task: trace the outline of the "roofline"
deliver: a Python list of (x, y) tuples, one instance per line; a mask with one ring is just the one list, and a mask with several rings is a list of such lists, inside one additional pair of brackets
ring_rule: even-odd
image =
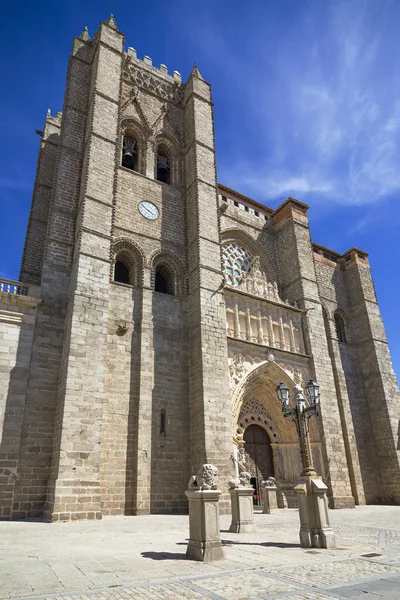
[(368, 257), (369, 255), (368, 253), (358, 248), (354, 247), (350, 248), (349, 250), (342, 254), (339, 253), (331, 249), (316, 243), (312, 242), (313, 248), (328, 252), (338, 258), (343, 258), (353, 252), (356, 252), (364, 256), (364, 257)]
[(368, 253), (356, 247), (353, 247), (351, 248), (343, 254), (343, 257), (354, 251), (365, 256), (366, 257), (370, 256), (369, 255)]
[(310, 206), (294, 198), (289, 196), (286, 200), (279, 205), (273, 212), (274, 212), (274, 214), (278, 213), (284, 206), (291, 202), (303, 209), (307, 210), (306, 211), (310, 209)]
[(260, 209), (271, 214), (275, 211), (271, 208), (254, 200), (254, 199), (248, 197), (222, 184), (218, 183), (217, 186), (219, 190), (225, 192), (225, 193), (234, 195), (239, 198)]
[(333, 255), (337, 257), (337, 258), (341, 258), (342, 255), (339, 253), (329, 248), (319, 244), (313, 242), (312, 241), (313, 249), (316, 248), (320, 250), (328, 252)]

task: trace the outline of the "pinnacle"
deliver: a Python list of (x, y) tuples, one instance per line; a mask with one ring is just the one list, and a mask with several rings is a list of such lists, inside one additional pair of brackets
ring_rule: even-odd
[(110, 14), (109, 18), (105, 21), (105, 24), (109, 26), (111, 28), (117, 31), (118, 31), (118, 28), (113, 14)]
[(202, 80), (204, 80), (203, 76), (202, 75), (198, 69), (197, 65), (195, 62), (192, 70), (191, 75), (192, 76), (196, 77)]
[(86, 25), (84, 29), (82, 32), (79, 37), (79, 39), (81, 39), (85, 41), (91, 41), (91, 39), (88, 31), (88, 27)]

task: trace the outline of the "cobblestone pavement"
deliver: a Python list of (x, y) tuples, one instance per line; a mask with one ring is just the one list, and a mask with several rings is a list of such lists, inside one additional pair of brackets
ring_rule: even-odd
[(0, 599), (104, 600), (259, 600), (263, 599), (286, 600), (327, 600), (331, 599), (400, 600), (400, 507), (382, 506), (330, 512), (332, 525), (337, 537), (337, 550), (305, 550), (298, 546), (298, 512), (293, 510), (280, 511), (273, 515), (256, 514), (257, 532), (239, 535), (228, 533), (230, 517), (221, 517), (221, 538), (225, 547), (226, 560), (210, 564), (187, 560), (185, 556), (188, 532), (188, 516), (113, 517), (97, 522), (49, 524), (38, 522), (0, 522)]

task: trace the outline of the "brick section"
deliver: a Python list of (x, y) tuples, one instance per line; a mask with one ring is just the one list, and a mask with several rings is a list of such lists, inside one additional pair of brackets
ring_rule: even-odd
[[(53, 520), (67, 520), (73, 518), (101, 518), (100, 475), (100, 449), (106, 370), (106, 357), (108, 325), (109, 285), (111, 238), (111, 207), (113, 200), (113, 184), (116, 161), (116, 121), (111, 131), (107, 120), (109, 112), (103, 108), (106, 97), (111, 109), (119, 99), (124, 37), (117, 31), (110, 33), (108, 24), (102, 23), (97, 33), (93, 49), (94, 53), (90, 79), (86, 83), (90, 85), (86, 142), (78, 213), (71, 286), (72, 292), (69, 303), (66, 329), (67, 335), (64, 346), (55, 430), (55, 440), (52, 471), (46, 510), (47, 517)], [(94, 201), (98, 202), (96, 219), (91, 218), (93, 210), (86, 211), (86, 201), (89, 205)], [(103, 117), (105, 125), (102, 138), (97, 134), (98, 124)], [(104, 234), (104, 225), (109, 222), (109, 231)], [(113, 49), (109, 47), (110, 36), (114, 40)]]
[[(74, 239), (73, 234), (79, 190), (82, 155), (80, 148), (64, 143), (65, 123), (70, 123), (69, 112), (83, 111), (86, 106), (87, 96), (82, 85), (88, 78), (91, 49), (89, 44), (76, 37), (69, 63), (63, 113), (63, 118), (57, 156), (57, 168), (50, 205), (46, 247), (41, 278), (41, 297), (44, 303), (38, 308), (35, 328), (18, 463), (18, 484), (15, 489), (12, 518), (36, 517), (42, 515), (45, 505), (53, 451), (54, 427), (64, 336), (65, 318), (68, 299), (72, 253)], [(64, 235), (67, 228), (69, 239)]]
[[(86, 31), (75, 40), (69, 63), (63, 113), (46, 117), (21, 270), (24, 283), (40, 283), (40, 288), (29, 286), (28, 297), (16, 298), (0, 284), (4, 309), (0, 307), (0, 386), (4, 400), (0, 401), (0, 518), (46, 517), (50, 520), (98, 519), (104, 515), (182, 512), (188, 510), (184, 494), (189, 478), (205, 461), (218, 465), (223, 492), (234, 471), (232, 431), (246, 400), (257, 411), (260, 405), (274, 449), (274, 465), (289, 504), (300, 465), (295, 432), (283, 418), (274, 390), (281, 376), (289, 385), (313, 375), (321, 385), (322, 403), (319, 433), (314, 419), (310, 426), (318, 471), (329, 478), (332, 507), (349, 507), (357, 503), (399, 499), (398, 422), (398, 391), (365, 253), (354, 248), (344, 256), (310, 242), (306, 205), (290, 198), (275, 211), (225, 186), (217, 186), (211, 89), (195, 67), (185, 85), (176, 71), (173, 76), (137, 58), (133, 50), (123, 53), (124, 38), (111, 16), (99, 29), (92, 43)], [(248, 280), (234, 290), (223, 279), (220, 247), (227, 241), (243, 245), (250, 258), (259, 257)], [(121, 166), (123, 133), (137, 137), (137, 172)], [(337, 308), (347, 313), (351, 335), (348, 345), (338, 341), (333, 320)], [(171, 173), (169, 185), (157, 180), (157, 153), (160, 143), (169, 154)], [(113, 282), (114, 264), (119, 258), (127, 263), (129, 283)], [(170, 295), (154, 291), (157, 267), (167, 276)], [(142, 201), (154, 203), (158, 218), (146, 220), (138, 208)], [(231, 508), (225, 492), (220, 505), (223, 513)]]
[[(28, 379), (37, 305), (41, 304), (39, 303), (40, 288), (30, 285), (27, 296), (0, 293), (0, 371), (3, 375), (0, 382), (0, 519), (10, 519), (12, 512), (15, 488), (19, 486), (18, 460), (26, 398), (26, 392)], [(41, 449), (32, 443), (31, 452), (38, 453)]]
[[(373, 434), (373, 429), (369, 411), (365, 410), (366, 402), (365, 389), (358, 358), (358, 350), (356, 346), (344, 265), (345, 261), (337, 255), (334, 261), (322, 257), (318, 252), (314, 256), (321, 301), (323, 304), (329, 351), (334, 373), (336, 389), (342, 422), (343, 434), (353, 493), (358, 504), (373, 502), (376, 491), (382, 487)], [(338, 309), (345, 320), (347, 330), (347, 338), (346, 343), (339, 341), (333, 316)]]
[(140, 289), (114, 283), (110, 287), (107, 357), (106, 391), (103, 406), (103, 416), (101, 436), (101, 462), (100, 469), (101, 491), (101, 507), (103, 515), (133, 514), (133, 503), (136, 469), (136, 454), (133, 449), (137, 443), (137, 409), (139, 397), (141, 298)]
[(312, 356), (312, 368), (316, 379), (321, 387), (321, 416), (319, 420), (322, 438), (325, 442), (326, 466), (329, 473), (330, 503), (332, 507), (350, 507), (354, 505), (346, 457), (345, 446), (341, 432), (341, 422), (331, 362), (325, 359), (329, 355), (322, 308), (320, 300), (306, 211), (308, 207), (292, 199), (288, 199), (283, 205), (276, 210), (273, 216), (276, 234), (281, 281), (284, 297), (297, 302), (306, 312), (303, 324), (306, 346), (306, 352)]
[[(197, 472), (202, 463), (209, 462), (214, 464), (220, 469), (221, 485), (225, 487), (233, 468), (230, 458), (233, 449), (232, 444), (231, 406), (228, 382), (225, 303), (221, 290), (222, 276), (221, 265), (219, 222), (216, 182), (215, 158), (210, 87), (193, 71), (185, 89), (185, 114), (187, 146), (186, 159), (186, 173), (188, 236), (189, 300), (189, 333), (190, 339), (189, 380), (191, 454), (191, 466), (193, 474)], [(211, 221), (212, 225), (208, 228), (203, 225)], [(222, 504), (222, 511), (228, 508)]]
[[(400, 455), (398, 442), (400, 415), (400, 393), (393, 369), (385, 332), (377, 301), (367, 257), (355, 249), (346, 255), (351, 259), (345, 261), (345, 270), (355, 342), (357, 346), (357, 355), (367, 402), (364, 406), (364, 411), (368, 406), (373, 429), (373, 434), (377, 456), (377, 464), (382, 480), (382, 487), (376, 488), (375, 502), (400, 502)], [(374, 491), (370, 490), (370, 496)]]
[(52, 198), (54, 182), (56, 178), (57, 154), (59, 142), (62, 114), (58, 113), (56, 117), (46, 116), (39, 152), (36, 177), (24, 248), (20, 273), (20, 281), (40, 285), (46, 241), (50, 203)]

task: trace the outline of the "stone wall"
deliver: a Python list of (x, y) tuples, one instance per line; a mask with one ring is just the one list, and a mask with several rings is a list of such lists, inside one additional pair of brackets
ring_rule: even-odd
[[(26, 395), (37, 307), (40, 303), (40, 288), (32, 285), (23, 289), (26, 295), (20, 295), (21, 288), (17, 284), (0, 282), (0, 289), (10, 290), (11, 293), (0, 291), (0, 456), (0, 519), (8, 519), (20, 511), (25, 515), (25, 506), (15, 501), (15, 489), (21, 487), (22, 482), (19, 476), (19, 464), (21, 439), (26, 399)], [(41, 448), (33, 439), (27, 451), (33, 454), (41, 452)], [(38, 476), (35, 484), (36, 490), (39, 494), (39, 488), (43, 488), (43, 483)]]
[[(0, 314), (4, 400), (0, 408), (2, 424), (0, 517), (22, 518), (44, 515), (50, 520), (93, 519), (107, 515), (186, 511), (184, 492), (189, 477), (206, 461), (217, 464), (223, 487), (234, 473), (232, 416), (241, 401), (233, 397), (242, 377), (261, 402), (267, 389), (273, 412), (268, 418), (287, 428), (274, 395), (278, 377), (291, 384), (314, 376), (322, 386), (322, 417), (311, 429), (319, 469), (330, 487), (332, 507), (342, 507), (376, 500), (377, 494), (396, 501), (400, 488), (397, 443), (399, 412), (398, 391), (365, 253), (354, 250), (343, 256), (312, 247), (305, 205), (290, 198), (275, 211), (217, 183), (211, 88), (195, 66), (185, 85), (176, 71), (171, 77), (164, 66), (157, 70), (147, 57), (141, 62), (132, 49), (124, 53), (124, 38), (111, 16), (91, 40), (86, 30), (75, 40), (69, 63), (63, 112), (46, 118), (21, 270), (24, 283), (40, 283), (40, 302), (5, 294), (6, 308)], [(227, 289), (220, 248), (234, 240), (260, 259), (253, 267), (254, 282), (245, 287)], [(136, 136), (139, 158), (134, 172), (121, 165), (123, 134)], [(157, 150), (160, 144), (167, 150), (172, 170), (169, 185), (156, 180)], [(299, 463), (293, 431), (282, 430), (287, 450), (287, 471), (293, 479)], [(333, 316), (339, 308), (348, 321), (349, 344), (339, 341)], [(114, 282), (114, 264), (122, 256), (129, 266), (129, 284)], [(170, 295), (155, 292), (155, 272), (161, 267), (167, 275)], [(140, 201), (152, 202), (158, 209), (158, 219), (145, 219), (139, 212)], [(266, 370), (259, 381), (252, 378), (258, 364), (265, 364), (272, 361), (273, 378)], [(266, 279), (262, 293), (256, 270)], [(220, 509), (229, 510), (226, 494)], [(276, 441), (276, 457), (282, 453)]]

